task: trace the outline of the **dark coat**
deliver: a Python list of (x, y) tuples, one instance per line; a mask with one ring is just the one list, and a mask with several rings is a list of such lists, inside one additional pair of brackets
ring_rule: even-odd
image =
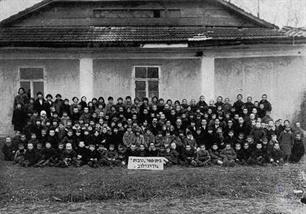
[(302, 140), (295, 140), (294, 144), (292, 148), (290, 160), (291, 161), (296, 163), (300, 161), (303, 156), (305, 152), (304, 144)]
[(283, 154), (286, 155), (290, 156), (291, 154), (291, 150), (294, 144), (294, 135), (290, 130), (289, 132), (285, 130), (280, 134), (279, 138), (279, 142), (281, 150), (285, 153)]
[(50, 108), (48, 108), (48, 106), (45, 100), (43, 99), (41, 104), (37, 98), (34, 103), (34, 110), (38, 112), (39, 113), (43, 110), (47, 112), (47, 114)]
[(22, 109), (15, 109), (13, 113), (12, 122), (12, 123), (14, 126), (14, 130), (16, 131), (20, 131), (22, 132), (24, 127), (25, 127), (27, 119), (27, 113)]

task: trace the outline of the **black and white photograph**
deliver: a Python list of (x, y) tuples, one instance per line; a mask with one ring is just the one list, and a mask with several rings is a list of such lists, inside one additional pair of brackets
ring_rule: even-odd
[(0, 214), (37, 214), (44, 213), (67, 214), (99, 213), (113, 214), (306, 214), (306, 109), (306, 0), (0, 0)]

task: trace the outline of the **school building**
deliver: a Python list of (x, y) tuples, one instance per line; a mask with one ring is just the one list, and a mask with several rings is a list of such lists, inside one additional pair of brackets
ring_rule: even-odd
[(13, 100), (20, 86), (30, 90), (33, 97), (38, 91), (54, 94), (61, 93), (65, 99), (84, 95), (90, 98), (102, 96), (124, 97), (128, 95), (142, 97), (155, 95), (167, 99), (197, 98), (202, 94), (206, 96), (206, 100), (215, 99), (218, 94), (235, 100), (236, 94), (241, 93), (245, 96), (252, 96), (259, 101), (262, 94), (267, 93), (273, 107), (272, 118), (292, 119), (298, 113), (306, 91), (306, 69), (305, 34), (288, 30), (281, 30), (276, 26), (252, 15), (225, 0), (45, 0), (0, 22), (0, 136), (12, 132), (11, 119), (13, 108)]

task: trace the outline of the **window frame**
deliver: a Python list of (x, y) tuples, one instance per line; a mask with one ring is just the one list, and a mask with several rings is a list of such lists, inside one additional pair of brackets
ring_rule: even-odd
[[(44, 93), (43, 91), (44, 95), (46, 91), (46, 70), (44, 66), (19, 66), (18, 69), (18, 84), (19, 88), (21, 87), (21, 83), (22, 81), (26, 82), (26, 81), (30, 82), (30, 87), (31, 97), (35, 98), (36, 94), (34, 94), (34, 82), (41, 82), (43, 83), (43, 87)], [(31, 68), (36, 69), (42, 69), (43, 73), (43, 79), (22, 79), (21, 76), (21, 69), (33, 69)]]
[[(136, 81), (145, 81), (146, 87), (146, 97), (149, 98), (149, 81), (157, 81), (158, 83), (158, 97), (162, 96), (161, 95), (160, 93), (161, 79), (161, 66), (159, 65), (134, 65), (133, 67), (132, 76), (131, 93), (135, 99), (136, 97)], [(144, 67), (147, 69), (150, 67), (157, 68), (158, 70), (158, 78), (147, 78), (149, 77), (143, 78), (136, 78), (136, 68), (138, 67)]]

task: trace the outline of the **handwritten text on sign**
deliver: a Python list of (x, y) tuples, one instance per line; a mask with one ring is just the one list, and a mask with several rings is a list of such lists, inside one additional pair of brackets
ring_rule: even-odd
[(164, 168), (164, 164), (165, 158), (161, 157), (138, 157), (130, 156), (129, 158), (128, 165), (128, 169), (136, 169), (155, 170), (163, 170)]

